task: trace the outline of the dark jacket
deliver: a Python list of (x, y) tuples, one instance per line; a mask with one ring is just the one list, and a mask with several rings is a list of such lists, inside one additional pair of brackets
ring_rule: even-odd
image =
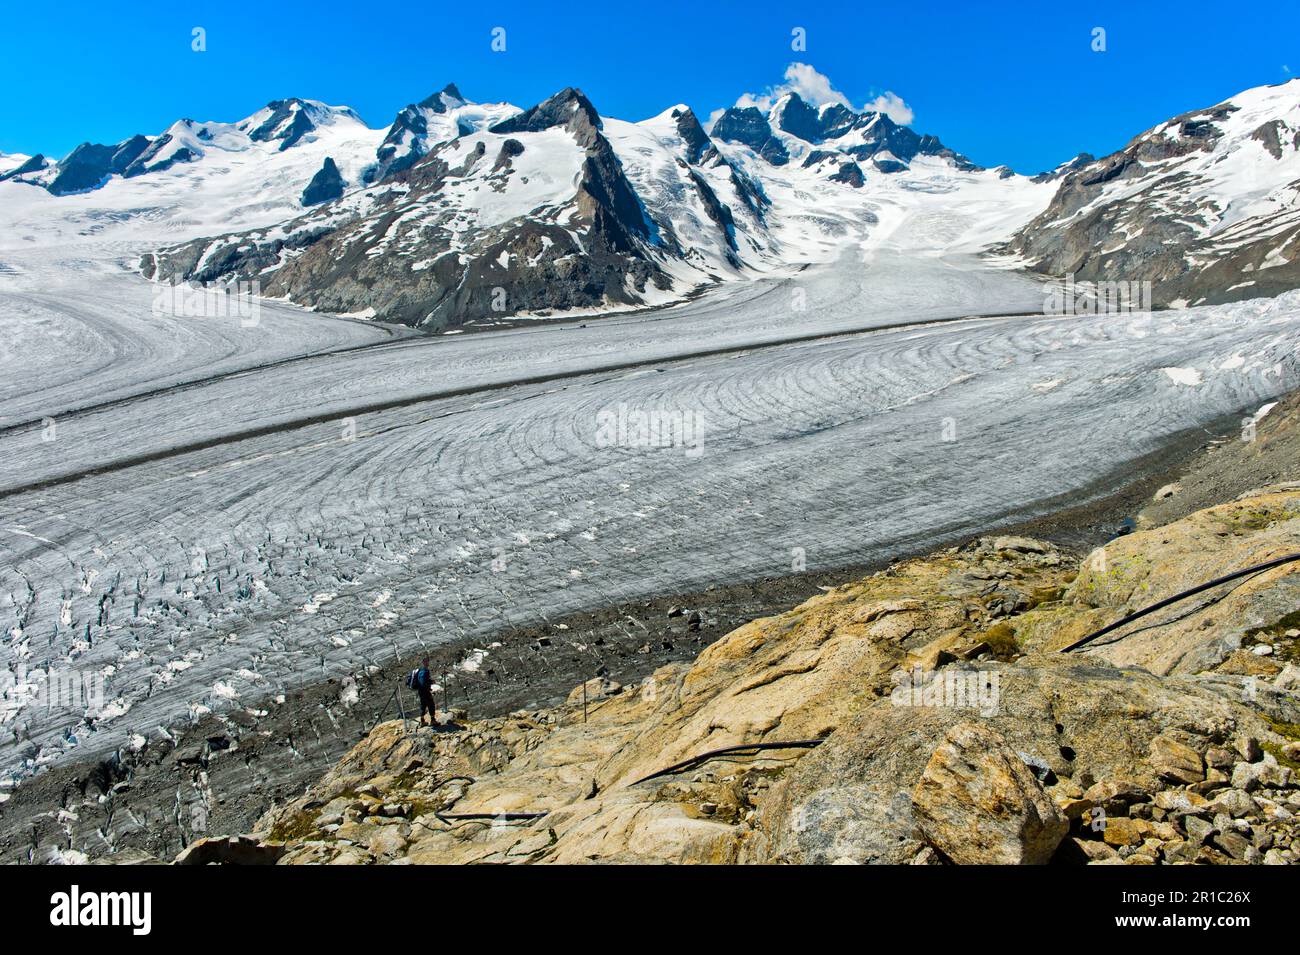
[(431, 693), (432, 679), (432, 675), (430, 670), (422, 667), (417, 670), (415, 678), (415, 688), (421, 695)]

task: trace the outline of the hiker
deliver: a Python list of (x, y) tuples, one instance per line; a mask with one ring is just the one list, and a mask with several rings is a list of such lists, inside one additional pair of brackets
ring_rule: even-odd
[(419, 722), (423, 724), (426, 711), (430, 714), (430, 726), (437, 726), (436, 707), (432, 692), (432, 675), (429, 665), (428, 657), (422, 659), (420, 668), (412, 671), (408, 678), (408, 686), (416, 691), (419, 697), (421, 710)]

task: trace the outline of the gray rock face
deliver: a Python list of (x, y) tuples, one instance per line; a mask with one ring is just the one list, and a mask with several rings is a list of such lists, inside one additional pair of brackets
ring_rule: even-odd
[(999, 674), (999, 713), (985, 720), (959, 708), (940, 706), (876, 705), (854, 718), (796, 765), (777, 786), (764, 814), (774, 860), (795, 863), (857, 862), (894, 864), (911, 862), (927, 844), (954, 862), (1038, 863), (1049, 860), (1067, 832), (1066, 817), (1046, 791), (1071, 783), (1083, 790), (1081, 807), (1103, 806), (1108, 816), (1127, 816), (1132, 803), (1144, 803), (1163, 783), (1147, 756), (1156, 740), (1191, 726), (1206, 735), (1186, 738), (1197, 751), (1224, 738), (1240, 711), (1193, 680), (1160, 679), (1137, 669), (1115, 670), (1046, 655), (1011, 666), (983, 664)]
[(96, 188), (111, 175), (124, 173), (150, 145), (149, 140), (140, 134), (115, 145), (83, 143), (57, 165), (58, 173), (47, 186), (48, 191), (55, 195), (64, 195)]
[[(187, 147), (182, 147), (164, 158), (159, 158), (173, 141), (172, 133), (165, 133), (152, 141), (147, 146), (122, 172), (123, 176), (131, 177), (164, 170), (180, 162), (189, 162), (197, 158)], [(192, 120), (182, 120), (183, 124), (191, 128), (195, 125)]]
[(415, 104), (408, 105), (399, 112), (376, 153), (377, 165), (366, 172), (366, 182), (377, 182), (409, 168), (422, 158), (436, 142), (430, 140), (430, 116), (447, 114), (449, 109), (466, 101), (454, 83), (449, 83), (444, 89)]
[(343, 194), (345, 183), (337, 166), (331, 157), (326, 157), (321, 169), (316, 173), (302, 194), (302, 205), (307, 206), (315, 205), (334, 200)]
[(677, 131), (687, 146), (687, 161), (691, 164), (698, 164), (717, 155), (711, 140), (691, 109), (683, 110), (674, 110), (671, 115), (676, 119)]
[(773, 134), (767, 119), (756, 107), (738, 108), (734, 107), (725, 111), (714, 124), (712, 134), (714, 138), (727, 142), (736, 142), (748, 146), (773, 165), (785, 165), (789, 160), (789, 155), (784, 145)]
[(298, 98), (272, 101), (265, 107), (270, 113), (258, 125), (251, 125), (246, 131), (251, 139), (258, 142), (280, 141), (279, 149), (283, 151), (298, 143), (304, 136), (316, 129), (316, 125), (310, 113), (309, 104)]

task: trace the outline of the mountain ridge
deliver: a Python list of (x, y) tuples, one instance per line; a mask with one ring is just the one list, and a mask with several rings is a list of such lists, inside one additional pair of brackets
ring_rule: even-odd
[[(705, 130), (695, 113), (682, 103), (637, 124), (603, 117), (583, 92), (569, 86), (528, 109), (470, 103), (454, 85), (399, 113), (357, 189), (276, 228), (198, 239), (146, 255), (141, 266), (149, 278), (208, 282), (259, 279), (268, 294), (320, 309), (411, 324), (434, 330), (534, 316), (646, 306), (677, 300), (704, 285), (790, 266), (786, 258), (837, 255), (847, 235), (859, 234), (875, 220), (871, 198), (859, 194), (870, 180), (853, 157), (872, 157), (870, 177), (902, 170), (923, 178), (986, 173), (930, 137), (914, 133), (878, 114), (835, 110), (815, 111), (820, 125), (810, 135), (834, 162), (803, 162), (787, 187), (770, 179), (771, 167), (810, 150), (754, 110), (735, 114), (754, 118), (778, 149), (765, 156), (738, 137), (722, 138)], [(768, 113), (772, 120), (813, 109), (792, 93)], [(774, 202), (772, 189), (782, 189), (789, 198)]]
[[(37, 155), (10, 166), (0, 179), (37, 185), (60, 197), (94, 192), (141, 176), (198, 174), (208, 153), (244, 153), (264, 164), (255, 148), (287, 156), (312, 143), (316, 159), (247, 226), (232, 218), (225, 234), (158, 246), (140, 262), (147, 277), (173, 281), (257, 279), (269, 293), (314, 308), (438, 329), (516, 319), (640, 307), (677, 301), (706, 285), (798, 267), (898, 239), (917, 244), (905, 231), (948, 217), (965, 237), (951, 248), (1001, 253), (1003, 265), (1024, 267), (1054, 279), (1150, 282), (1156, 306), (1175, 306), (1274, 294), (1300, 285), (1295, 249), (1300, 232), (1300, 82), (1245, 91), (1213, 107), (1188, 111), (1144, 132), (1109, 157), (1081, 155), (1035, 177), (978, 166), (934, 137), (899, 124), (883, 112), (810, 102), (788, 91), (767, 106), (740, 105), (721, 111), (707, 127), (682, 103), (636, 124), (603, 116), (582, 92), (569, 87), (529, 108), (471, 102), (454, 83), (400, 110), (387, 129), (371, 130), (349, 109), (301, 99), (277, 100), (236, 124), (178, 121), (157, 137), (135, 136), (116, 144), (84, 144), (53, 165)], [(950, 251), (945, 231), (928, 226), (922, 247)], [(336, 267), (345, 258), (365, 275), (349, 276)], [(359, 241), (368, 250), (361, 259), (344, 250)], [(391, 225), (403, 241), (381, 240)]]
[(1300, 80), (1247, 90), (1214, 105), (1180, 114), (1135, 136), (1122, 149), (1098, 159), (1085, 155), (1060, 168), (1060, 188), (1048, 207), (1014, 235), (1004, 248), (1044, 274), (1093, 281), (1149, 281), (1155, 302), (1164, 305), (1206, 304), (1280, 293), (1300, 284)]

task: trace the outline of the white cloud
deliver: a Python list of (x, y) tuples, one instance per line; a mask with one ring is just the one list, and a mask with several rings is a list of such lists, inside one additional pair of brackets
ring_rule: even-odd
[(910, 125), (914, 117), (912, 109), (895, 93), (887, 91), (878, 96), (871, 102), (866, 104), (864, 109), (883, 113), (895, 122), (904, 125)]
[[(783, 83), (770, 87), (763, 93), (745, 93), (736, 102), (737, 108), (754, 107), (766, 112), (783, 93), (794, 92), (811, 105), (818, 107), (835, 102), (857, 112), (869, 110), (884, 113), (897, 123), (911, 124), (914, 114), (910, 107), (895, 93), (886, 91), (860, 108), (854, 106), (846, 95), (834, 88), (829, 78), (808, 64), (793, 62), (786, 68)], [(719, 109), (710, 116), (710, 126), (723, 111)]]

